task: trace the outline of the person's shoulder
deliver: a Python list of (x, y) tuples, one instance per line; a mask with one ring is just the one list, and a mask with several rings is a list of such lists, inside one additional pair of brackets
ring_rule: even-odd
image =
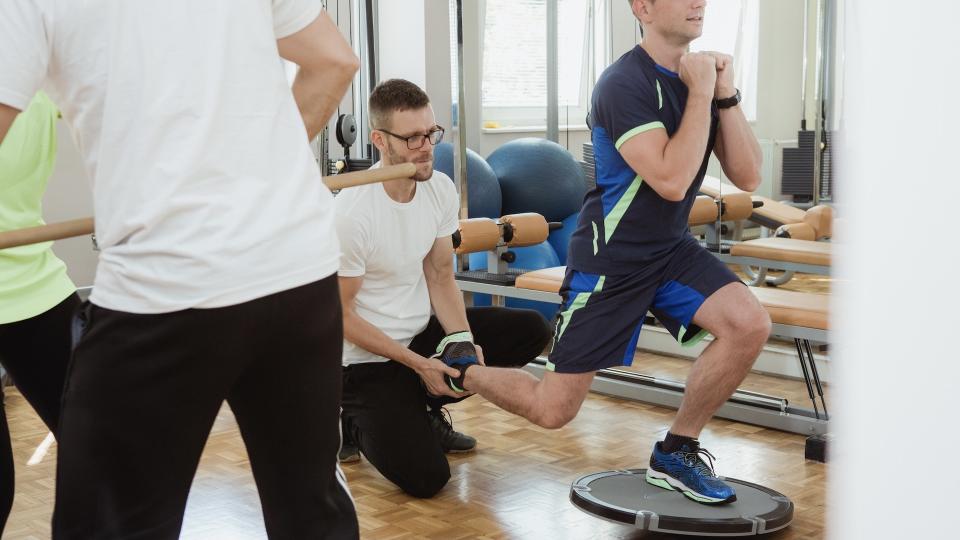
[(630, 51), (605, 70), (599, 79), (595, 87), (595, 92), (601, 95), (609, 97), (642, 96), (654, 89), (646, 64), (636, 57), (636, 52)]

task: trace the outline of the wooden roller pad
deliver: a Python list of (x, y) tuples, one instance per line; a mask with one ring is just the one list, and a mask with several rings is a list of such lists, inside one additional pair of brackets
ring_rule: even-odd
[(511, 247), (521, 247), (539, 244), (547, 240), (549, 233), (549, 226), (546, 220), (542, 215), (534, 213), (524, 213), (504, 216), (499, 219), (502, 225), (511, 227), (513, 231), (511, 239), (505, 243)]
[(489, 218), (472, 218), (460, 220), (458, 232), (460, 233), (460, 244), (455, 250), (457, 254), (465, 254), (490, 250), (494, 249), (500, 244), (500, 229), (496, 222)]

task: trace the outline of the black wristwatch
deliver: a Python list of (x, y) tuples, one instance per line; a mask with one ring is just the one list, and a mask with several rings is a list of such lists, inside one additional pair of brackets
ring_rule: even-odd
[(741, 94), (739, 89), (736, 89), (736, 92), (734, 96), (728, 98), (720, 99), (715, 100), (718, 109), (725, 109), (733, 107), (737, 105), (741, 102)]

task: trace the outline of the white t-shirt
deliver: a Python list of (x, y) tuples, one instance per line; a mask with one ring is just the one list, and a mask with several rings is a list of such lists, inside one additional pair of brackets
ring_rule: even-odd
[[(373, 184), (342, 191), (335, 199), (337, 232), (342, 250), (339, 277), (363, 277), (362, 285), (355, 299), (355, 305), (358, 315), (404, 346), (425, 328), (431, 315), (431, 306), (423, 269), (423, 262), (437, 238), (452, 235), (458, 228), (459, 199), (453, 181), (444, 173), (435, 171), (429, 180), (418, 183), (413, 199), (406, 203), (396, 202), (387, 195), (382, 184)], [(343, 355), (343, 365), (372, 362), (384, 362), (389, 359), (374, 354), (345, 340)]]
[(92, 301), (102, 307), (134, 313), (163, 313), (189, 308), (212, 308), (236, 304), (322, 279), (337, 271), (339, 251), (333, 230), (332, 195), (323, 185), (278, 54), (276, 40), (301, 30), (321, 14), (322, 0), (171, 0), (139, 2), (96, 0), (3, 0), (0, 4), (0, 103), (23, 109), (37, 90), (45, 87), (69, 123), (93, 187), (97, 237), (101, 252)]

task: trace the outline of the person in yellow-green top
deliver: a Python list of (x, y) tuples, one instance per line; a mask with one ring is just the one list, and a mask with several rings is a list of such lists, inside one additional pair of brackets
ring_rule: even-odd
[[(51, 251), (51, 242), (0, 250), (0, 363), (12, 377), (17, 387), (52, 432), (56, 435), (60, 409), (60, 400), (71, 349), (71, 319), (80, 302), (76, 288), (67, 275), (65, 264)], [(27, 108), (18, 115), (0, 147), (0, 232), (41, 225), (41, 200), (54, 165), (57, 146), (56, 125), (58, 110), (45, 94), (38, 93)], [(14, 494), (14, 467), (8, 427), (0, 388), (0, 519), (0, 532), (2, 532), (11, 508)]]

